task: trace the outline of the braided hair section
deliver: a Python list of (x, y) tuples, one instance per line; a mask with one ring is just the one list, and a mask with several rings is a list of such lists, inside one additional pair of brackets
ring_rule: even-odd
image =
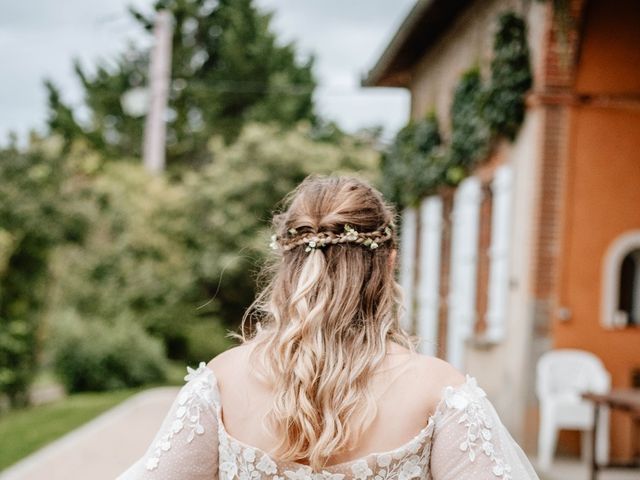
[(349, 224), (345, 224), (343, 233), (337, 233), (328, 231), (324, 232), (310, 232), (299, 234), (297, 230), (293, 228), (288, 231), (288, 236), (284, 238), (280, 238), (276, 235), (272, 236), (271, 248), (275, 250), (280, 249), (287, 251), (306, 244), (305, 251), (309, 252), (313, 249), (337, 244), (352, 243), (359, 244), (374, 250), (383, 243), (393, 238), (393, 224), (385, 225), (372, 232), (359, 232)]

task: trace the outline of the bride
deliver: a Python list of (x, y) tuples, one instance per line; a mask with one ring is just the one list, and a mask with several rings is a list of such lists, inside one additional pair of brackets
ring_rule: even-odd
[(399, 326), (398, 315), (401, 293), (393, 275), (398, 241), (393, 210), (372, 186), (351, 177), (309, 177), (287, 197), (286, 210), (274, 216), (272, 246), (276, 253), (270, 281), (243, 318), (241, 344), (188, 372), (185, 383), (146, 454), (118, 478), (122, 479), (321, 480), (393, 480), (429, 479), (433, 480), (538, 479), (530, 463), (501, 422), (488, 398), (472, 377), (464, 376), (444, 361), (416, 353), (416, 341)]

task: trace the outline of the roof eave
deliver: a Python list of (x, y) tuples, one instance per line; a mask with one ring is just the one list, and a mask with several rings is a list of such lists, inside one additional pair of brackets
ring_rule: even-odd
[(405, 18), (400, 26), (372, 69), (362, 78), (361, 85), (364, 87), (386, 86), (391, 87), (408, 87), (408, 81), (404, 82), (404, 79), (388, 78), (386, 77), (393, 77), (388, 74), (389, 67), (391, 66), (397, 55), (404, 47), (406, 41), (422, 16), (434, 0), (418, 0)]
[(416, 62), (420, 55), (427, 51), (449, 26), (462, 9), (469, 4), (471, 0), (418, 0), (397, 31), (372, 69), (362, 78), (361, 83), (362, 87), (395, 87), (408, 88), (411, 82), (412, 72)]

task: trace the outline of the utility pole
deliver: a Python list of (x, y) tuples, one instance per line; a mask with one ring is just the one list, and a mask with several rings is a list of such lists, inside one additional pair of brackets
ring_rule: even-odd
[(172, 19), (169, 11), (164, 10), (157, 12), (154, 29), (154, 45), (152, 50), (149, 71), (149, 108), (145, 123), (143, 153), (145, 169), (152, 174), (161, 173), (165, 169), (166, 141), (166, 122), (165, 115), (167, 106), (171, 72), (172, 38)]

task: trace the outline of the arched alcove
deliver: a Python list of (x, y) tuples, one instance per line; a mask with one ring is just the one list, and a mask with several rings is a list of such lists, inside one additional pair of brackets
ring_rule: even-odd
[(602, 295), (601, 324), (607, 328), (622, 328), (634, 326), (640, 326), (640, 230), (633, 230), (618, 237), (609, 247), (604, 257), (602, 279), (603, 284)]

